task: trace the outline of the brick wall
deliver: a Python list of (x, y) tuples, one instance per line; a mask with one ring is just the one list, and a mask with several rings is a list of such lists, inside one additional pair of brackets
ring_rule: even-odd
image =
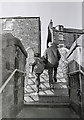
[[(23, 71), (25, 71), (25, 67), (27, 54), (22, 44), (19, 39), (15, 38), (12, 34), (11, 35), (10, 33), (1, 35), (2, 37), (2, 84), (4, 84), (4, 83), (10, 75), (14, 70), (15, 69), (19, 69)], [(25, 79), (23, 75), (23, 74), (16, 72), (9, 83), (7, 85), (3, 91), (2, 94), (2, 117), (5, 118), (10, 118), (15, 117), (15, 116), (19, 111), (21, 108), (23, 104), (24, 90), (24, 79)]]
[(63, 44), (61, 43), (63, 42), (65, 46), (66, 46), (69, 50), (75, 40), (74, 37), (74, 35), (72, 34), (67, 33), (63, 33), (64, 42), (62, 41), (59, 42), (59, 41), (56, 36), (56, 32), (53, 32), (54, 40), (55, 42), (56, 40), (57, 44), (61, 44), (59, 43)]

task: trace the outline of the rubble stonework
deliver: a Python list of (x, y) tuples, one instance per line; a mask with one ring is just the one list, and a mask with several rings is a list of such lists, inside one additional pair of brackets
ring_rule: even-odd
[[(41, 31), (40, 22), (40, 18), (38, 17), (8, 17), (6, 18), (7, 17), (1, 19), (2, 21), (2, 32), (5, 33), (13, 33), (11, 34), (21, 40), (22, 44), (23, 44), (25, 49), (28, 49), (26, 48), (30, 47), (34, 50), (35, 54), (37, 52), (41, 53)], [(10, 21), (8, 24), (7, 23), (5, 22)], [(6, 27), (6, 23), (7, 25), (7, 29)], [(10, 28), (11, 25), (11, 30)], [(8, 25), (9, 23), (9, 27)]]
[[(2, 84), (6, 83), (5, 82), (9, 77), (15, 69), (18, 69), (22, 71), (25, 71), (26, 60), (27, 54), (20, 40), (16, 38), (10, 33), (6, 33), (1, 35), (0, 36), (2, 36)], [(2, 93), (2, 117), (4, 118), (8, 118), (12, 117), (11, 118), (15, 116), (21, 108), (23, 104), (24, 88), (24, 79), (25, 79), (23, 74), (16, 72), (9, 82), (8, 83), (4, 89)]]

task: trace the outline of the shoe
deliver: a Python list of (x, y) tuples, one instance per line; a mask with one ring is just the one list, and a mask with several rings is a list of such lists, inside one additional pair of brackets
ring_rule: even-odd
[(39, 95), (38, 91), (37, 93), (36, 91), (34, 95)]
[(54, 87), (53, 85), (51, 89), (53, 89), (54, 91)]
[(54, 89), (54, 85), (52, 83), (50, 86), (50, 90), (53, 89)]
[(50, 90), (51, 88), (51, 83), (50, 85)]
[(41, 89), (41, 87), (38, 88)]
[(57, 82), (57, 80), (58, 79), (54, 78), (54, 82)]

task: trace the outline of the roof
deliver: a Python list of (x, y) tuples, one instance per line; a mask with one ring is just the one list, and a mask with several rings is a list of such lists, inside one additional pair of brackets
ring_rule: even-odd
[(84, 34), (84, 29), (79, 29), (67, 28), (63, 28), (63, 30), (57, 30), (54, 26), (53, 29), (52, 27), (53, 31), (58, 32), (68, 33), (79, 34)]
[(18, 16), (16, 17), (4, 17), (0, 18), (1, 19), (40, 19), (40, 17), (24, 17)]

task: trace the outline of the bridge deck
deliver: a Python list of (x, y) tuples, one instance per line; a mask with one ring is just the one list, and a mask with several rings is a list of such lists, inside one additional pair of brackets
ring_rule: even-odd
[(54, 108), (40, 107), (33, 107), (25, 106), (17, 116), (17, 118), (79, 118), (79, 117), (72, 109), (68, 108), (58, 108), (60, 107)]

